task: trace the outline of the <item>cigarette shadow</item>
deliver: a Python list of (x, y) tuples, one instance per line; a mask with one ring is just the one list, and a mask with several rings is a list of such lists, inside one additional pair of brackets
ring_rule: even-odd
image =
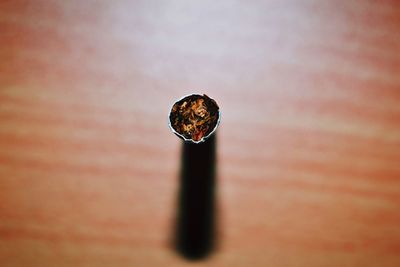
[(216, 133), (204, 142), (199, 144), (195, 144), (184, 142), (182, 151), (180, 185), (178, 204), (178, 210), (176, 228), (176, 249), (181, 255), (190, 260), (198, 260), (203, 259), (208, 256), (213, 249), (215, 244), (215, 190), (216, 156)]

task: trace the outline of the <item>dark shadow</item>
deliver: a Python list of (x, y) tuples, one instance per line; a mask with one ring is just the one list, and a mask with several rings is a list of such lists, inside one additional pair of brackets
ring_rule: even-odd
[(176, 247), (179, 253), (188, 259), (197, 260), (207, 257), (214, 247), (215, 241), (215, 184), (216, 162), (216, 134), (214, 134), (203, 143), (197, 144), (184, 142), (182, 151), (181, 168), (180, 187), (178, 203), (178, 210), (176, 236)]

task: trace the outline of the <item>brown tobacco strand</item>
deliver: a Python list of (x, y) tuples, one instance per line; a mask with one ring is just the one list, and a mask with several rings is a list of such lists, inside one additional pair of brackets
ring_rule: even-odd
[(219, 117), (219, 108), (215, 101), (206, 95), (190, 95), (175, 103), (172, 108), (170, 115), (170, 122), (173, 129), (179, 134), (188, 139), (196, 142), (200, 141), (203, 137), (207, 137), (217, 126)]

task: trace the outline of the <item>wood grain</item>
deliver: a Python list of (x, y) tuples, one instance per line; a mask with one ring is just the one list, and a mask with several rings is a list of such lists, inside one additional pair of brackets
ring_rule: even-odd
[(218, 101), (222, 111), (222, 119), (218, 134), (218, 249), (207, 260), (196, 263), (201, 266), (400, 266), (400, 3), (396, 1), (125, 1), (38, 1), (0, 1), (0, 263), (1, 267), (22, 266), (185, 266), (192, 265), (177, 254), (171, 244), (175, 220), (181, 143), (167, 128), (167, 115), (172, 102), (189, 93), (205, 93)]

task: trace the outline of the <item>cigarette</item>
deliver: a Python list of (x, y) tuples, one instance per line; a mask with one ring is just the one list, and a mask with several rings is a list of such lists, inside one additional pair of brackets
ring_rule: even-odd
[(181, 164), (180, 185), (176, 229), (176, 249), (181, 255), (190, 260), (200, 260), (206, 258), (213, 250), (215, 246), (216, 230), (215, 201), (216, 163), (216, 136), (215, 132), (219, 124), (221, 116), (219, 108), (216, 102), (206, 95), (193, 94), (184, 97), (174, 103), (169, 114), (169, 125), (173, 133), (183, 139)]
[(203, 142), (215, 132), (220, 122), (220, 111), (216, 101), (205, 95), (193, 94), (184, 97), (174, 103), (171, 109), (169, 117), (169, 126), (173, 133), (188, 142), (195, 143), (197, 144)]

